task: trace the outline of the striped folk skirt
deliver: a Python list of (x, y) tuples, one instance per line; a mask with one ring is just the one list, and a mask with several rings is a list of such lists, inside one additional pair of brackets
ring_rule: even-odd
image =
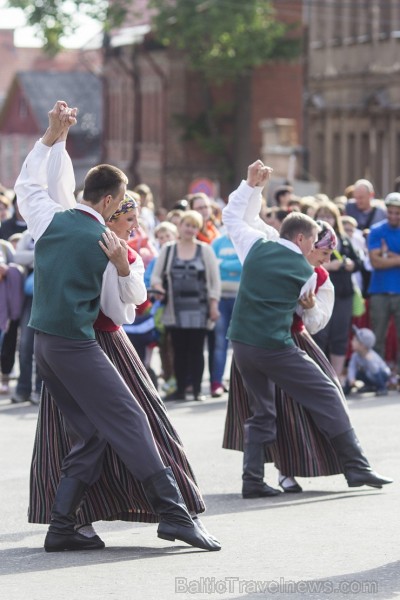
[[(147, 415), (154, 438), (164, 464), (171, 467), (181, 492), (189, 511), (199, 513), (205, 511), (205, 505), (180, 439), (169, 419), (167, 412), (142, 363), (124, 331), (120, 329), (114, 332), (96, 331), (97, 341), (112, 362)], [(43, 387), (31, 467), (28, 521), (32, 523), (49, 523), (51, 510), (60, 477), (63, 458), (69, 453), (71, 446), (62, 416), (47, 390)], [(158, 517), (152, 511), (140, 482), (133, 477), (113, 449), (108, 445), (106, 449), (101, 477), (95, 484), (90, 487), (78, 512), (77, 519), (78, 524), (90, 523), (100, 520), (117, 520), (147, 522), (158, 522)]]
[[(338, 474), (343, 472), (336, 454), (329, 440), (316, 426), (309, 412), (296, 402), (276, 385), (275, 390), (277, 417), (277, 437), (274, 443), (265, 448), (265, 462), (273, 462), (283, 475), (290, 476), (312, 477)], [(240, 374), (233, 358), (232, 363), (227, 411), (223, 442), (223, 448), (243, 451), (244, 437), (244, 423), (251, 415), (247, 394)], [(340, 384), (331, 365), (326, 357), (312, 339), (305, 329), (299, 333), (293, 333), (293, 338), (297, 346), (308, 354), (333, 381), (342, 393)]]

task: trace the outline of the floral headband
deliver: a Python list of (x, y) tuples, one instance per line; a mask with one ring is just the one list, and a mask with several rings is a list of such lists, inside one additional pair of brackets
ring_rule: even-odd
[(334, 250), (337, 246), (337, 237), (333, 229), (330, 224), (325, 221), (317, 220), (316, 222), (320, 228), (320, 230), (318, 234), (318, 238), (314, 245), (315, 249), (325, 249)]
[(124, 197), (118, 209), (112, 215), (109, 219), (109, 221), (116, 221), (121, 215), (126, 213), (139, 207), (139, 203), (130, 195), (126, 192)]

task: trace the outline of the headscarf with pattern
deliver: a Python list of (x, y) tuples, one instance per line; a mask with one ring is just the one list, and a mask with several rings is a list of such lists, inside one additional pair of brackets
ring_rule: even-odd
[(119, 208), (115, 211), (109, 219), (110, 222), (116, 221), (122, 214), (125, 214), (134, 209), (140, 207), (139, 201), (134, 198), (134, 196), (126, 192), (124, 198), (120, 204)]
[(321, 229), (318, 233), (318, 238), (314, 245), (315, 249), (325, 249), (334, 250), (337, 246), (337, 238), (336, 234), (334, 230), (328, 222), (320, 220), (315, 221)]

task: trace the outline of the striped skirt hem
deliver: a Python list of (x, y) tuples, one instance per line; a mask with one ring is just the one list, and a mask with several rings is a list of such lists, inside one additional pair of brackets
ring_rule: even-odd
[[(136, 399), (147, 415), (154, 438), (164, 464), (171, 467), (189, 511), (199, 513), (205, 511), (205, 505), (181, 441), (168, 416), (167, 411), (136, 352), (122, 328), (114, 332), (106, 332), (96, 331), (96, 337), (101, 347), (115, 366)], [(60, 478), (62, 461), (71, 448), (63, 417), (44, 386), (42, 392), (30, 474), (28, 521), (32, 523), (49, 523), (52, 506)], [(89, 488), (77, 515), (78, 524), (89, 523), (100, 520), (118, 520), (144, 522), (158, 522), (158, 517), (153, 512), (144, 492), (142, 484), (133, 477), (113, 449), (108, 445), (106, 449), (101, 476), (97, 482)]]
[[(265, 462), (273, 462), (278, 469), (286, 476), (314, 477), (339, 474), (343, 471), (336, 453), (327, 437), (316, 426), (309, 412), (290, 397), (276, 385), (275, 388), (276, 405), (277, 417), (277, 437), (274, 443), (265, 448)], [(227, 410), (222, 448), (243, 451), (244, 437), (244, 423), (251, 415), (247, 394), (240, 374), (233, 358), (232, 363)], [(292, 334), (297, 346), (308, 354), (333, 381), (341, 392), (340, 384), (332, 367), (328, 360), (306, 331)]]

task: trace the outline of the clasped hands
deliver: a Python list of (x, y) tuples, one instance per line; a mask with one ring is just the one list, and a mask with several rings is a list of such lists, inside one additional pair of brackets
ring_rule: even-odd
[(57, 101), (52, 109), (48, 112), (49, 126), (45, 134), (42, 139), (43, 143), (51, 147), (55, 143), (61, 141), (65, 141), (68, 134), (69, 128), (77, 123), (77, 117), (78, 109), (68, 107), (68, 104), (64, 101)]
[(248, 167), (247, 178), (247, 184), (252, 187), (257, 187), (255, 186), (263, 187), (268, 181), (273, 170), (272, 168), (265, 165), (262, 161), (258, 159)]

